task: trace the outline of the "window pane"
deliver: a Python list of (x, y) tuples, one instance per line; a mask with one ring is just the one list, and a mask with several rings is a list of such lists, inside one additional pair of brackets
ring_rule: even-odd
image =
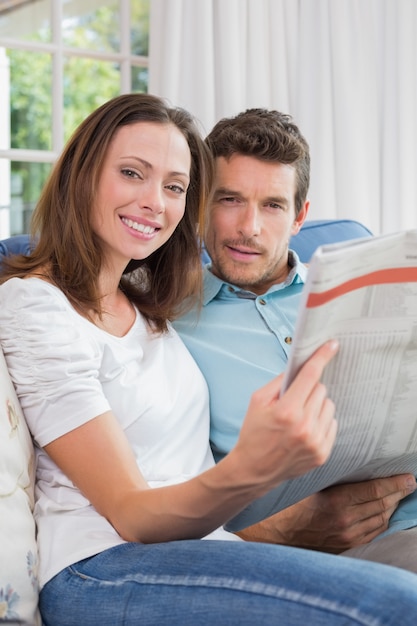
[(0, 186), (0, 238), (8, 237), (10, 233), (9, 225), (10, 201), (10, 162), (6, 159), (0, 159), (0, 180), (3, 182)]
[(131, 69), (131, 88), (132, 92), (137, 92), (146, 93), (148, 85), (148, 67), (132, 66)]
[(64, 45), (104, 52), (118, 52), (120, 48), (119, 6), (117, 0), (104, 1), (88, 0), (71, 0), (63, 4), (63, 17), (62, 32)]
[(150, 6), (149, 0), (131, 0), (131, 52), (133, 55), (148, 56), (149, 21)]
[(10, 187), (10, 235), (28, 233), (30, 229), (30, 225), (31, 215), (39, 198), (40, 193), (49, 173), (51, 169), (51, 164), (47, 163), (38, 163), (12, 162), (11, 166)]
[(67, 140), (76, 127), (85, 119), (89, 113), (108, 100), (120, 93), (120, 68), (118, 64), (100, 60), (72, 57), (66, 59), (64, 70), (64, 128), (65, 140)]
[(51, 4), (52, 0), (39, 0), (35, 2), (26, 2), (23, 0), (18, 0), (7, 10), (1, 11), (0, 16), (0, 36), (10, 37), (27, 41), (30, 40), (42, 41), (46, 42), (51, 40)]
[(23, 149), (39, 149), (50, 150), (52, 145), (51, 128), (52, 111), (51, 92), (51, 80), (52, 74), (51, 55), (45, 53), (31, 52), (16, 49), (7, 51), (10, 61), (10, 93), (11, 147)]

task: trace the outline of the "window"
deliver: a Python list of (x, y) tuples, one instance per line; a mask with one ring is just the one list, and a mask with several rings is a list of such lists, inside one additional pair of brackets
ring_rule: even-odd
[(29, 231), (30, 217), (52, 164), (60, 153), (65, 142), (78, 124), (94, 109), (113, 96), (133, 91), (146, 93), (148, 80), (148, 58), (149, 0), (2, 0), (0, 6), (0, 238)]

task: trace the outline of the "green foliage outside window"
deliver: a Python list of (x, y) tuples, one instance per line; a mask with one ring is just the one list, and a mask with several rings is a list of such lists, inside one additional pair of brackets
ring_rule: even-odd
[[(11, 147), (23, 149), (52, 150), (52, 56), (43, 52), (29, 52), (22, 49), (10, 49), (8, 53), (10, 64)], [(120, 68), (118, 63), (76, 55), (68, 55), (64, 61), (63, 88), (63, 114), (64, 140), (68, 139), (71, 133), (88, 114), (104, 102), (120, 93)], [(95, 11), (63, 21), (63, 37), (66, 47), (109, 53), (120, 51), (120, 40), (118, 2), (104, 6), (99, 6)], [(51, 167), (48, 163), (11, 162), (12, 185), (19, 197), (19, 210), (30, 216)], [(148, 56), (149, 10), (149, 0), (131, 1), (131, 54)], [(147, 91), (147, 68), (136, 64), (131, 67), (131, 91)], [(44, 33), (38, 31), (32, 40), (50, 42), (50, 33), (46, 28)], [(24, 218), (23, 230), (28, 229), (28, 217)]]

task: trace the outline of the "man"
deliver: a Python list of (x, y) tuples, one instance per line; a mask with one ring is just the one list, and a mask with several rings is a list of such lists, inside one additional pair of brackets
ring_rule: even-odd
[[(213, 200), (208, 210), (205, 243), (211, 262), (204, 270), (204, 298), (202, 310), (189, 313), (174, 324), (205, 375), (211, 394), (211, 440), (216, 460), (222, 458), (234, 445), (252, 393), (286, 367), (298, 307), (307, 269), (289, 248), (289, 241), (300, 229), (308, 213), (309, 205), (307, 198), (310, 170), (309, 146), (289, 115), (262, 109), (251, 109), (232, 118), (219, 121), (206, 139), (216, 162), (216, 176)], [(330, 487), (239, 533), (245, 539), (280, 543), (347, 555), (394, 564), (417, 572), (417, 497), (415, 477), (408, 474), (353, 484)]]

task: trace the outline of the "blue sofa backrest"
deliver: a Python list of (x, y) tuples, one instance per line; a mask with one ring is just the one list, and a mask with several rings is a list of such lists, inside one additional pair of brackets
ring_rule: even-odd
[(15, 254), (29, 254), (31, 248), (29, 235), (24, 234), (22, 235), (17, 235), (6, 239), (0, 240), (0, 262), (3, 257)]
[(296, 251), (302, 262), (307, 263), (309, 262), (315, 250), (321, 245), (340, 242), (358, 238), (369, 237), (373, 235), (371, 231), (361, 223), (354, 220), (344, 219), (334, 220), (314, 220), (306, 221), (298, 234), (292, 237), (290, 241), (290, 247)]

